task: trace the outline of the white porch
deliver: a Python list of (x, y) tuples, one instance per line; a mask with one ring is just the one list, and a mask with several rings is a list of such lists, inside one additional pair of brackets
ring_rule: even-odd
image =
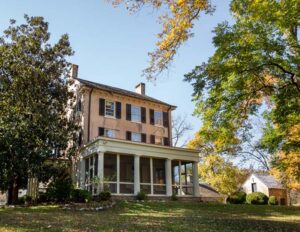
[(78, 186), (83, 189), (86, 189), (96, 194), (105, 189), (110, 191), (114, 195), (124, 195), (132, 196), (141, 191), (145, 192), (150, 196), (171, 196), (173, 192), (180, 196), (189, 196), (200, 197), (199, 188), (198, 169), (199, 155), (198, 151), (193, 150), (141, 143), (108, 138), (104, 137), (99, 137), (88, 144), (80, 150), (80, 160), (78, 168)]

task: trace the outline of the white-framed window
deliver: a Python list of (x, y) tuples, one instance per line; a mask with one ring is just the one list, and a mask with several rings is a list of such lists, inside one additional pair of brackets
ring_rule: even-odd
[(105, 116), (115, 117), (115, 103), (114, 101), (110, 101), (106, 100), (105, 103)]
[(131, 121), (137, 122), (141, 122), (141, 107), (135, 106), (131, 106)]
[(104, 129), (104, 136), (111, 138), (116, 138), (116, 130), (110, 129)]
[(154, 114), (154, 121), (155, 125), (163, 125), (163, 115), (161, 111), (155, 111)]
[(131, 135), (131, 140), (135, 142), (141, 142), (142, 139), (141, 136), (142, 138), (141, 134), (142, 133), (137, 133), (133, 132)]

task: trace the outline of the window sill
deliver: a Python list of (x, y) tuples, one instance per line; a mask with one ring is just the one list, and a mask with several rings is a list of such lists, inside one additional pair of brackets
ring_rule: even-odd
[(116, 119), (116, 117), (114, 116), (104, 115), (105, 118)]

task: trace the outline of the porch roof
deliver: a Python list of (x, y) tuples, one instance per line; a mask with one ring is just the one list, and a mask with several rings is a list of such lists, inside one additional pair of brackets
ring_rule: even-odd
[(105, 137), (99, 136), (88, 143), (82, 147), (79, 151), (81, 156), (85, 157), (95, 153), (102, 152), (109, 152), (123, 154), (128, 154), (144, 156), (171, 159), (178, 160), (195, 161), (199, 162), (199, 151), (191, 149), (182, 148), (165, 146), (136, 142), (124, 140)]

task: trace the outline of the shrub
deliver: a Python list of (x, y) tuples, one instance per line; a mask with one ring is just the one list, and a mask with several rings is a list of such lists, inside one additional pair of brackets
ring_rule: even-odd
[(18, 204), (23, 204), (21, 205), (25, 204), (29, 204), (32, 203), (32, 197), (28, 195), (24, 195), (24, 196), (18, 198)]
[(237, 192), (227, 198), (227, 203), (234, 204), (243, 204), (245, 202), (246, 198), (246, 193), (242, 191), (238, 192)]
[(278, 205), (278, 202), (275, 196), (270, 196), (268, 202), (269, 205)]
[(268, 197), (264, 194), (260, 192), (253, 192), (255, 193), (248, 194), (246, 197), (246, 201), (248, 204), (261, 205), (267, 204), (268, 200)]
[(41, 203), (48, 202), (48, 197), (47, 193), (41, 192), (39, 193), (38, 202)]
[(146, 193), (141, 191), (140, 193), (139, 191), (136, 197), (137, 197), (137, 200), (146, 200), (147, 198), (147, 194)]
[(58, 179), (50, 183), (48, 188), (47, 191), (47, 198), (49, 201), (62, 202), (68, 201), (70, 198), (71, 192), (73, 188), (72, 184), (72, 180), (69, 178), (65, 179)]
[(23, 197), (19, 197), (18, 200), (18, 204), (24, 205), (25, 203), (25, 196), (21, 196)]
[(90, 202), (92, 198), (92, 197), (91, 193), (86, 190), (78, 189), (73, 189), (71, 192), (71, 200), (74, 202), (84, 203), (85, 202)]
[(177, 195), (174, 193), (173, 193), (171, 197), (172, 202), (173, 201), (177, 201), (178, 199)]
[(102, 191), (98, 196), (99, 200), (102, 201), (106, 201), (111, 199), (111, 195), (110, 191)]

